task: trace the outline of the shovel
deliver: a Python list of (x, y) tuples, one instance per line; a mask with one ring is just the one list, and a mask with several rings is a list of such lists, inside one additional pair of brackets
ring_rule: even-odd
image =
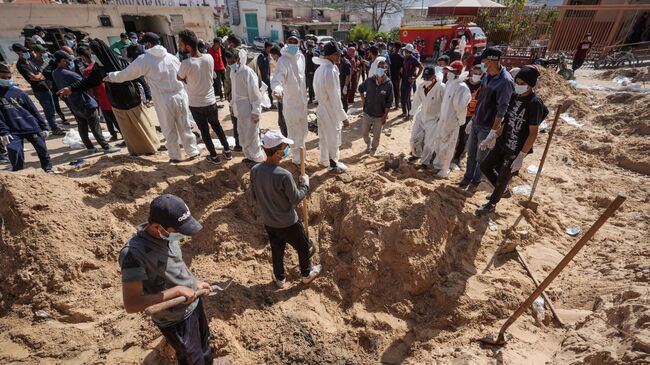
[(527, 298), (507, 320), (501, 328), (497, 336), (491, 333), (486, 334), (483, 338), (477, 340), (490, 345), (497, 345), (501, 346), (507, 343), (512, 338), (512, 334), (506, 334), (506, 330), (514, 323), (535, 300), (552, 282), (601, 227), (616, 211), (627, 198), (622, 194), (619, 194), (592, 226), (550, 273), (531, 295)]
[[(304, 225), (305, 232), (308, 238), (309, 238), (309, 231), (308, 208), (308, 201), (305, 196), (305, 198), (302, 202), (303, 223)], [(306, 175), (305, 168), (305, 149), (301, 147), (300, 152), (300, 170), (301, 176)]]
[[(161, 311), (166, 310), (181, 304), (185, 302), (188, 299), (184, 296), (180, 296), (175, 298), (156, 304), (150, 306), (145, 309), (144, 313), (151, 316)], [(233, 283), (233, 278), (227, 278), (224, 282), (220, 283), (212, 283), (210, 287), (210, 292), (206, 289), (200, 289), (194, 292), (197, 299), (201, 296), (207, 295), (212, 296), (216, 295), (220, 291), (224, 291)]]

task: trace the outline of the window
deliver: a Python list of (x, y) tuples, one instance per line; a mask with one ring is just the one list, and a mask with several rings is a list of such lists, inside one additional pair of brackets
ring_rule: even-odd
[(106, 27), (112, 27), (112, 24), (110, 16), (104, 15), (99, 15), (98, 18), (100, 22), (101, 26)]
[(324, 17), (324, 10), (320, 9), (314, 9), (313, 12), (313, 16), (316, 17)]
[(291, 9), (276, 9), (276, 17), (277, 19), (286, 18), (293, 18), (293, 10)]
[(318, 29), (317, 31), (317, 35), (319, 36), (323, 36), (327, 35), (327, 30), (325, 29)]
[(350, 21), (350, 17), (349, 14), (342, 14), (341, 17), (341, 21), (344, 22), (348, 22)]

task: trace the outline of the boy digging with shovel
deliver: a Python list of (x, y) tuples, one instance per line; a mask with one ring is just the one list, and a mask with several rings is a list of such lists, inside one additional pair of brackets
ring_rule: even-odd
[(256, 202), (270, 240), (273, 265), (274, 280), (279, 289), (285, 285), (284, 256), (287, 242), (298, 252), (300, 269), (303, 283), (308, 284), (321, 272), (321, 265), (312, 266), (310, 257), (312, 246), (294, 208), (301, 201), (309, 194), (309, 179), (307, 175), (300, 176), (301, 188), (297, 187), (290, 172), (279, 166), (280, 161), (289, 155), (290, 146), (294, 141), (284, 137), (279, 130), (271, 130), (262, 136), (262, 143), (266, 156), (265, 162), (257, 164), (251, 171), (251, 186), (253, 198)]
[(208, 323), (201, 298), (197, 299), (195, 293), (196, 289), (205, 289), (210, 293), (210, 283), (197, 281), (184, 263), (179, 242), (185, 236), (193, 236), (201, 230), (202, 226), (191, 214), (183, 200), (173, 195), (167, 194), (155, 198), (150, 206), (148, 223), (138, 227), (138, 231), (120, 252), (119, 260), (122, 276), (122, 290), (124, 307), (127, 313), (142, 312), (148, 307), (183, 295), (187, 300), (180, 305), (154, 313), (150, 316), (174, 350), (179, 364), (208, 365), (213, 364), (213, 356), (209, 341), (210, 335)]

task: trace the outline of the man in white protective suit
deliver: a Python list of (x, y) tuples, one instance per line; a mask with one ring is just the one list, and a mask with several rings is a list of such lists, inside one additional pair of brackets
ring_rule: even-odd
[[(337, 66), (341, 56), (340, 50), (335, 42), (331, 41), (323, 46), (322, 51), (323, 58), (314, 57), (313, 61), (320, 66), (316, 71), (314, 77), (314, 89), (316, 97), (319, 102), (317, 109), (320, 157), (320, 164), (324, 166), (328, 166), (328, 172), (335, 174), (339, 174), (347, 171), (347, 167), (343, 163), (339, 162), (339, 148), (341, 144), (341, 130), (343, 126), (349, 127), (348, 117), (342, 105), (339, 72)], [(288, 108), (285, 103), (285, 110)]]
[(227, 63), (230, 68), (231, 92), (231, 103), (234, 115), (237, 119), (237, 129), (239, 136), (239, 141), (245, 157), (244, 161), (250, 168), (255, 164), (265, 160), (265, 155), (261, 147), (261, 143), (259, 133), (259, 125), (262, 108), (263, 95), (259, 88), (258, 77), (250, 67), (246, 65), (247, 55), (246, 50), (240, 50), (236, 53), (227, 51), (226, 56)]
[(188, 96), (182, 82), (177, 79), (177, 73), (180, 67), (180, 62), (178, 58), (170, 53), (161, 45), (159, 36), (154, 33), (148, 32), (142, 38), (146, 50), (143, 55), (135, 59), (128, 67), (121, 71), (110, 72), (103, 81), (121, 83), (143, 77), (150, 87), (155, 109), (162, 132), (166, 139), (165, 143), (171, 163), (179, 163), (182, 158), (180, 144), (182, 144), (189, 158), (193, 159), (199, 156), (200, 152), (196, 142), (196, 138), (191, 129)]
[(445, 85), (442, 81), (442, 73), (436, 74), (434, 67), (425, 67), (423, 74), (424, 81), (418, 85), (413, 101), (413, 107), (410, 112), (415, 114), (415, 121), (412, 128), (410, 140), (411, 154), (409, 161), (415, 161), (419, 158), (422, 165), (426, 167), (430, 164), (433, 154), (433, 137), (440, 115), (441, 107), (445, 90)]
[(292, 160), (294, 164), (300, 165), (300, 149), (305, 147), (305, 141), (308, 133), (307, 114), (307, 104), (308, 98), (306, 85), (305, 66), (305, 57), (300, 51), (300, 41), (298, 31), (292, 30), (286, 44), (281, 51), (281, 56), (278, 60), (271, 82), (271, 89), (274, 97), (282, 102), (285, 107), (282, 112), (287, 126), (288, 138), (295, 142), (291, 146)]
[(434, 175), (439, 178), (447, 178), (449, 174), (451, 161), (454, 153), (459, 131), (459, 127), (465, 123), (467, 111), (467, 106), (471, 99), (471, 93), (465, 81), (468, 71), (463, 72), (464, 67), (461, 61), (454, 61), (447, 67), (447, 81), (445, 85), (445, 91), (441, 108), (440, 119), (434, 133), (433, 142), (435, 157), (433, 166), (440, 170)]

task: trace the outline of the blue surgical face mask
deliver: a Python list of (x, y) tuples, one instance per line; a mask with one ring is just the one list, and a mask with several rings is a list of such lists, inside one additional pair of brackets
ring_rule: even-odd
[(514, 90), (516, 94), (520, 95), (525, 93), (528, 91), (528, 87), (527, 85), (523, 85), (515, 84), (515, 86)]
[(74, 61), (70, 61), (68, 64), (68, 69), (74, 71), (75, 69), (75, 63)]
[(29, 52), (25, 52), (24, 51), (23, 56), (25, 60), (29, 60), (31, 58), (31, 54)]
[(66, 39), (65, 41), (67, 46), (71, 47), (71, 49), (74, 45), (74, 41), (72, 40)]
[(163, 234), (160, 234), (160, 238), (171, 243), (172, 242), (178, 242), (182, 240), (185, 236), (183, 234), (176, 232), (167, 232), (165, 229), (164, 231), (169, 235), (165, 237)]
[(240, 66), (240, 64), (239, 63), (235, 63), (231, 65), (230, 64), (231, 69), (235, 72), (237, 72)]
[(282, 159), (283, 157), (283, 159), (289, 156), (290, 149), (289, 145), (288, 147), (287, 145), (283, 151)]
[(385, 74), (385, 69), (380, 67), (378, 67), (375, 72), (375, 75), (379, 77), (383, 77)]
[(42, 54), (41, 55), (42, 59), (45, 60), (49, 59), (49, 55), (48, 53), (44, 53)]
[(12, 86), (14, 86), (14, 81), (10, 79), (0, 79), (0, 87), (4, 87), (8, 88)]
[(101, 67), (103, 66), (103, 64), (95, 54), (91, 55), (91, 57), (92, 61)]
[(435, 74), (439, 74), (443, 72), (443, 68), (440, 66), (435, 66), (434, 71), (435, 69)]
[(292, 55), (296, 55), (298, 53), (299, 49), (299, 45), (292, 44), (288, 44), (287, 47), (287, 52)]
[(480, 65), (482, 72), (486, 72), (487, 70), (487, 65), (485, 63), (481, 63)]

